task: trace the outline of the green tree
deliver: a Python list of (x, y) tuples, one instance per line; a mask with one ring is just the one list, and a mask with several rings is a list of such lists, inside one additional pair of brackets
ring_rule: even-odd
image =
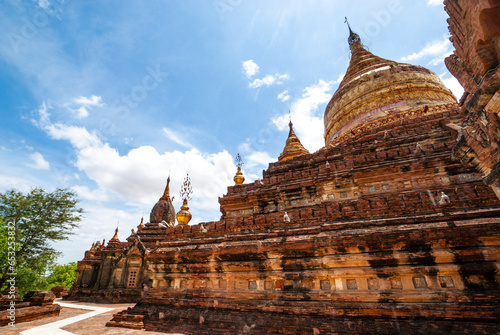
[[(3, 235), (13, 230), (15, 226), (15, 236), (16, 248), (15, 255), (16, 283), (20, 291), (25, 291), (21, 285), (25, 278), (31, 278), (29, 285), (45, 285), (43, 278), (49, 268), (60, 254), (52, 246), (52, 242), (68, 239), (73, 233), (73, 229), (77, 228), (83, 211), (78, 205), (76, 194), (66, 189), (58, 189), (49, 193), (40, 188), (36, 188), (25, 194), (12, 189), (0, 194), (0, 216), (2, 220), (0, 231)], [(4, 287), (7, 279), (11, 277), (8, 259), (8, 243), (0, 237), (0, 287)]]
[(18, 293), (21, 298), (29, 291), (34, 290), (45, 290), (47, 286), (47, 282), (45, 277), (40, 272), (45, 270), (46, 266), (44, 266), (43, 269), (34, 269), (26, 267), (21, 267), (17, 269), (16, 281), (16, 285), (18, 288)]
[(47, 278), (47, 289), (51, 289), (52, 287), (59, 286), (65, 286), (70, 290), (75, 280), (77, 266), (76, 262), (71, 262), (64, 265), (57, 265), (52, 268), (51, 272)]

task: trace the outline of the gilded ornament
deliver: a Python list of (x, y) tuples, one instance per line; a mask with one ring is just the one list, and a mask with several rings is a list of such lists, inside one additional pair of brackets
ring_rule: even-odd
[(179, 225), (187, 225), (190, 221), (193, 215), (189, 211), (188, 200), (191, 200), (191, 196), (193, 192), (192, 187), (188, 173), (181, 188), (180, 193), (181, 200), (183, 198), (183, 204), (180, 211), (176, 215), (177, 221)]
[(237, 170), (236, 174), (233, 179), (236, 185), (242, 185), (245, 179), (243, 175), (241, 170), (241, 166), (244, 164), (242, 159), (239, 153), (238, 153), (235, 159), (236, 164), (237, 166)]

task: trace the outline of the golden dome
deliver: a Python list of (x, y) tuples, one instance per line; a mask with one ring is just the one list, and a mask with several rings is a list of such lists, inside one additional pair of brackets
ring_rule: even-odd
[(236, 185), (242, 185), (245, 179), (242, 172), (241, 171), (241, 167), (239, 166), (238, 165), (236, 174), (233, 179)]
[(287, 138), (285, 147), (283, 151), (279, 156), (278, 161), (282, 161), (306, 154), (310, 154), (308, 150), (304, 148), (294, 131), (292, 122), (290, 120), (289, 127), (290, 128), (288, 138)]
[(188, 224), (192, 217), (192, 215), (189, 211), (188, 202), (187, 204), (187, 199), (184, 199), (183, 202), (183, 206), (182, 204), (181, 209), (176, 215), (177, 220), (179, 225), (188, 225)]
[(457, 102), (450, 90), (446, 88), (437, 75), (428, 69), (418, 66), (391, 61), (374, 55), (363, 47), (358, 35), (352, 32), (349, 27), (350, 32), (349, 41), (352, 55), (349, 66), (344, 77), (337, 90), (333, 95), (325, 111), (324, 117), (325, 135), (325, 144), (361, 125), (391, 114), (395, 114), (418, 107)]

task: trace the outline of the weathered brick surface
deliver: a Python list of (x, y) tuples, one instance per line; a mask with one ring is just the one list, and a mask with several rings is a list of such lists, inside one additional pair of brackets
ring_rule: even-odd
[(458, 80), (464, 88), (465, 92), (460, 102), (462, 118), (461, 132), (463, 137), (457, 145), (454, 151), (456, 157), (476, 168), (482, 175), (486, 183), (498, 187), (500, 186), (500, 134), (499, 130), (500, 124), (499, 114), (500, 108), (500, 24), (500, 1), (491, 1), (445, 0), (445, 9), (450, 16), (448, 20), (451, 40), (455, 48), (454, 53), (445, 60), (447, 66), (450, 71)]
[(30, 291), (24, 295), (23, 301), (15, 300), (11, 300), (8, 296), (3, 299), (0, 304), (0, 327), (8, 325), (11, 322), (19, 323), (41, 319), (59, 315), (61, 308), (61, 306), (57, 304), (53, 304), (55, 296), (52, 292), (44, 291)]
[(68, 295), (68, 288), (64, 286), (57, 286), (51, 288), (51, 292), (55, 295), (56, 298), (61, 298)]
[[(15, 315), (15, 323), (27, 322), (44, 318), (47, 318), (60, 315), (61, 306), (57, 304), (50, 304), (52, 305), (38, 306), (31, 306), (20, 308), (16, 308)], [(10, 317), (10, 310), (5, 310), (0, 312), (0, 327), (8, 325), (12, 320), (8, 317)]]
[(28, 291), (23, 298), (23, 301), (28, 302), (30, 302), (30, 306), (44, 306), (53, 304), (54, 301), (56, 297), (53, 292), (45, 291)]

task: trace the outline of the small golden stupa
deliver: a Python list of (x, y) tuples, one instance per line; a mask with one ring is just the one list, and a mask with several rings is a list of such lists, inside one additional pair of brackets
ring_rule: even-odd
[(142, 216), (141, 221), (137, 228), (138, 228), (139, 231), (143, 229), (145, 227), (143, 222), (143, 218)]
[(241, 169), (242, 164), (243, 166), (243, 162), (241, 157), (239, 153), (238, 153), (235, 159), (235, 160), (237, 166), (237, 170), (236, 174), (233, 179), (236, 185), (242, 185), (245, 179), (243, 175)]
[(108, 242), (108, 243), (113, 242), (120, 242), (117, 233), (118, 235), (118, 226), (115, 230), (115, 232), (113, 236)]
[(290, 120), (289, 125), (289, 129), (290, 127), (288, 138), (287, 138), (285, 147), (283, 151), (279, 156), (278, 161), (282, 161), (290, 159), (294, 157), (305, 155), (310, 153), (301, 143), (294, 131), (292, 122)]
[(192, 215), (189, 211), (188, 202), (191, 198), (192, 190), (192, 186), (190, 181), (189, 174), (188, 174), (185, 179), (180, 191), (180, 196), (183, 200), (183, 204), (180, 211), (176, 215), (177, 221), (179, 225), (188, 225), (188, 224), (192, 217)]

